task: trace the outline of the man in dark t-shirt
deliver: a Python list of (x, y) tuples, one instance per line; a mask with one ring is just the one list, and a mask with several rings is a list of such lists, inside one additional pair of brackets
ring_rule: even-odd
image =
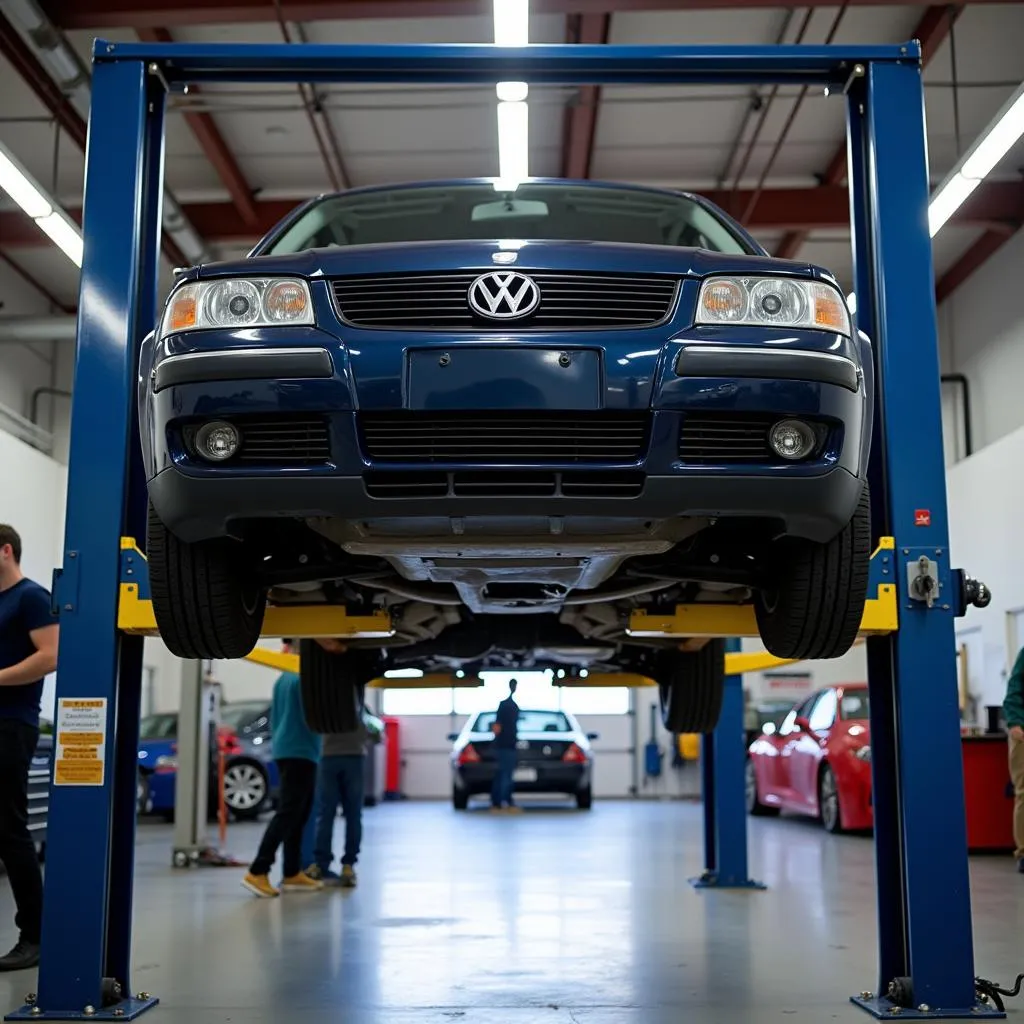
[(495, 737), (493, 742), (496, 762), (496, 772), (492, 787), (492, 810), (516, 809), (512, 799), (514, 774), (517, 761), (517, 748), (519, 708), (514, 698), (518, 682), (513, 678), (510, 682), (510, 695), (499, 704), (493, 729)]
[(20, 934), (17, 943), (0, 961), (0, 972), (33, 968), (39, 960), (42, 901), (42, 881), (36, 848), (28, 827), (28, 774), (39, 736), (39, 709), (44, 677), (55, 670), (57, 662), (58, 630), (48, 591), (23, 575), (20, 565), (23, 544), (14, 527), (0, 523), (0, 859), (6, 868), (17, 908), (15, 922)]

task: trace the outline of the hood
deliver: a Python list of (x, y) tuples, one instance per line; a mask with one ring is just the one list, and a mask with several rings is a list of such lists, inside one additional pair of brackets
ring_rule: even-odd
[[(727, 254), (682, 247), (584, 241), (516, 240), (513, 247), (507, 239), (388, 243), (307, 250), (296, 254), (256, 256), (241, 260), (206, 264), (199, 268), (198, 276), (205, 278), (243, 274), (297, 274), (310, 279), (348, 275), (465, 270), (565, 270), (624, 273), (644, 273), (696, 277), (722, 273), (753, 274), (786, 272), (802, 276), (817, 276), (832, 280), (831, 273), (803, 262), (779, 260), (768, 256)], [(511, 263), (493, 261), (496, 252), (514, 252), (517, 258)]]

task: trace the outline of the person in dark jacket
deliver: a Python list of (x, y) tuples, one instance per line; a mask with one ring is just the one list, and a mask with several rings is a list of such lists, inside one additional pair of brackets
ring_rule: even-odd
[(1004, 715), (1009, 734), (1009, 755), (1010, 771), (1015, 793), (1014, 823), (1015, 853), (1018, 871), (1024, 875), (1024, 648), (1018, 654), (1009, 679), (1004, 704)]
[(28, 827), (28, 777), (39, 734), (39, 713), (44, 677), (56, 669), (59, 630), (48, 591), (24, 575), (21, 569), (22, 541), (14, 527), (0, 523), (0, 857), (6, 869), (17, 909), (15, 923), (21, 936), (12, 950), (0, 958), (0, 972), (34, 968), (39, 960), (43, 890), (37, 850)]
[(518, 682), (514, 678), (510, 682), (510, 696), (499, 704), (493, 729), (495, 736), (493, 743), (496, 762), (496, 772), (492, 786), (492, 810), (518, 810), (513, 801), (513, 782), (517, 759), (518, 726), (519, 708), (514, 698)]

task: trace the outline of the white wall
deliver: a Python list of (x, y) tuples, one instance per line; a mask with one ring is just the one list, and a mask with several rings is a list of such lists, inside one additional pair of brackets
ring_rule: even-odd
[[(0, 430), (0, 471), (4, 484), (0, 489), (0, 521), (14, 526), (23, 540), (22, 568), (25, 574), (50, 590), (54, 568), (60, 564), (64, 525), (66, 482), (66, 468), (37, 450)], [(54, 677), (49, 677), (45, 684), (42, 708), (44, 716), (52, 717)]]
[[(1024, 378), (1024, 309), (1020, 301), (1020, 282), (1024, 266), (1024, 230), (1015, 234), (983, 267), (964, 282), (938, 309), (942, 371), (964, 373), (968, 379), (971, 391), (974, 449), (978, 451), (1024, 424), (1024, 403), (1020, 399), (1020, 383)], [(953, 400), (951, 389), (947, 387), (946, 408), (951, 409)]]

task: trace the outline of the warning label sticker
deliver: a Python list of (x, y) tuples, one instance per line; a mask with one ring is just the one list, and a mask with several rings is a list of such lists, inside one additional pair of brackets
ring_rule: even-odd
[(58, 701), (57, 718), (55, 726), (56, 750), (54, 776), (54, 785), (103, 786), (107, 722), (107, 698), (62, 698)]

